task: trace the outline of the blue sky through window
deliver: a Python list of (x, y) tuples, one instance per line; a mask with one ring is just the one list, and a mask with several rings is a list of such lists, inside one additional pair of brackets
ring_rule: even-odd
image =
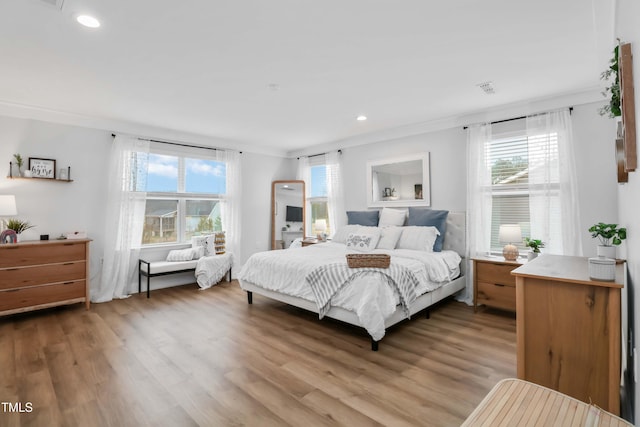
[(311, 167), (311, 184), (310, 197), (327, 197), (326, 178), (326, 165), (320, 165)]
[[(184, 191), (188, 193), (199, 193), (222, 194), (226, 194), (226, 163), (217, 161), (200, 159), (185, 158), (185, 186)], [(178, 187), (179, 161), (178, 157), (174, 156), (154, 154), (149, 154), (148, 159), (148, 170), (146, 187), (146, 191), (151, 192), (178, 192)]]

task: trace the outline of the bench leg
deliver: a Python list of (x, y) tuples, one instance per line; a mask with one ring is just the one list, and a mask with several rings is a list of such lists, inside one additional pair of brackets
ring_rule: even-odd
[(248, 304), (252, 305), (252, 293), (251, 291), (247, 291), (247, 296)]
[(141, 264), (142, 264), (139, 260), (138, 273), (138, 287), (139, 291), (137, 292), (141, 293)]
[(371, 340), (371, 350), (377, 352), (378, 350), (378, 341), (375, 341), (372, 337)]
[(150, 275), (147, 275), (147, 298), (150, 298)]
[(229, 276), (228, 282), (231, 282), (232, 280), (232, 269), (230, 266), (228, 273), (228, 278)]

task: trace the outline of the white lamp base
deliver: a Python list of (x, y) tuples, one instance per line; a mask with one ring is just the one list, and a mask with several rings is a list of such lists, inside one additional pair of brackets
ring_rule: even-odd
[(512, 244), (508, 244), (504, 246), (503, 251), (503, 255), (506, 261), (516, 261), (519, 255), (519, 251), (517, 247)]

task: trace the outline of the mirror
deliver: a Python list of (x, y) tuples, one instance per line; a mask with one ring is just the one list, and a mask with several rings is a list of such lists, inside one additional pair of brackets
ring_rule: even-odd
[(413, 206), (430, 206), (429, 154), (430, 153), (421, 153), (413, 155), (377, 161), (367, 162), (367, 194), (369, 207), (396, 206), (400, 207)]
[(273, 181), (272, 186), (272, 192), (271, 245), (271, 249), (287, 249), (296, 238), (304, 238), (305, 222), (305, 183), (301, 180), (293, 180), (289, 181)]

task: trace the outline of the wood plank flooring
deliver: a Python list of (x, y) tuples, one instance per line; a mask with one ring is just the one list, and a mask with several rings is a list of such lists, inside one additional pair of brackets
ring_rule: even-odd
[(150, 300), (139, 294), (128, 299), (92, 305), (90, 312), (78, 305), (0, 318), (0, 402), (32, 403), (32, 412), (9, 412), (0, 405), (0, 426), (315, 426), (341, 425), (356, 426), (459, 426), (498, 380), (516, 375), (515, 316), (487, 310), (474, 313), (471, 307), (449, 300), (432, 309), (430, 320), (421, 313), (389, 330), (380, 344), (380, 351), (371, 353), (369, 337), (364, 330), (331, 320), (317, 320), (317, 315), (254, 295), (254, 305), (247, 305), (246, 295), (234, 280), (202, 292), (192, 285), (153, 291)]

